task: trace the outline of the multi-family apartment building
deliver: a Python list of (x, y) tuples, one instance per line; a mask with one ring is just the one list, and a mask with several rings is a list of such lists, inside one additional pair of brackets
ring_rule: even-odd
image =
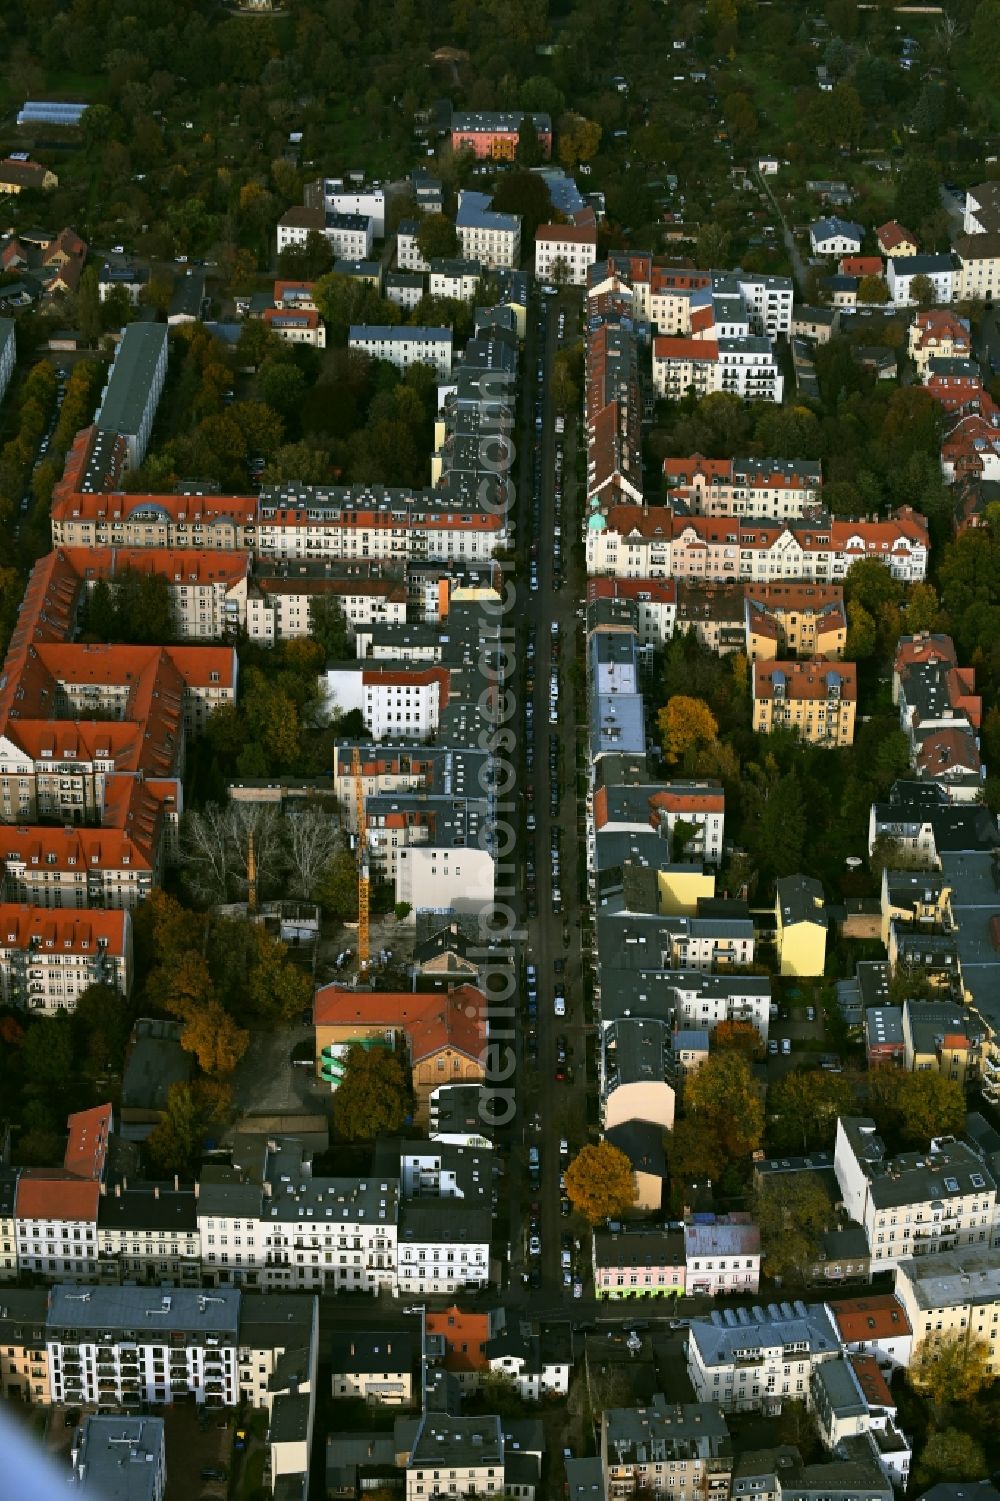
[(430, 263), (423, 255), (419, 247), (418, 238), (421, 225), (421, 219), (406, 219), (400, 221), (396, 231), (396, 259), (398, 268), (404, 272), (427, 273), (430, 269)]
[(975, 668), (958, 666), (954, 645), (949, 637), (922, 633), (899, 638), (893, 668), (893, 696), (900, 709), (900, 726), (908, 738), (915, 775), (920, 780), (935, 781), (946, 790), (952, 801), (976, 801), (980, 796), (984, 772), (978, 742), (982, 716), (982, 699), (975, 691)]
[(101, 1282), (197, 1287), (201, 1285), (201, 1247), (197, 1211), (198, 1190), (194, 1185), (181, 1186), (176, 1180), (166, 1183), (140, 1182), (115, 1182), (99, 1198), (97, 1215), (98, 1271)]
[(374, 221), (369, 215), (361, 213), (342, 212), (332, 210), (323, 212), (322, 232), (328, 241), (336, 259), (351, 261), (363, 261), (370, 259), (374, 237)]
[(366, 183), (356, 180), (357, 174), (353, 174), (351, 178), (325, 178), (306, 185), (305, 197), (308, 203), (318, 203), (321, 199), (324, 210), (331, 213), (356, 215), (372, 220), (374, 238), (382, 239), (385, 233), (386, 189), (382, 183)]
[(689, 1221), (684, 1224), (684, 1237), (686, 1268), (686, 1290), (688, 1294), (701, 1293), (712, 1297), (732, 1293), (756, 1293), (759, 1286), (761, 1251), (760, 1232), (747, 1215), (732, 1214), (716, 1217), (713, 1222)]
[(73, 1011), (80, 994), (92, 985), (109, 985), (126, 998), (131, 992), (133, 961), (131, 917), (127, 911), (89, 910), (62, 914), (49, 909), (0, 903), (0, 989), (5, 1003), (35, 1013), (51, 1015), (60, 1010)]
[(129, 1501), (163, 1501), (166, 1490), (165, 1430), (162, 1419), (150, 1416), (87, 1414), (75, 1434), (71, 1451), (72, 1481), (85, 1493), (108, 1498), (127, 1497)]
[(595, 223), (590, 225), (580, 224), (545, 224), (538, 227), (535, 236), (535, 276), (540, 280), (569, 285), (586, 286), (589, 268), (595, 263), (597, 252), (597, 228)]
[(246, 623), (246, 603), (251, 559), (245, 550), (221, 551), (202, 549), (159, 549), (140, 547), (57, 548), (53, 567), (67, 571), (67, 587), (72, 587), (71, 569), (79, 582), (78, 602), (103, 579), (112, 589), (130, 574), (153, 575), (164, 579), (169, 593), (175, 635), (186, 640), (221, 640)]
[(682, 1231), (649, 1224), (638, 1224), (613, 1230), (595, 1230), (592, 1240), (592, 1263), (595, 1297), (604, 1300), (659, 1296), (684, 1296), (686, 1284), (685, 1239)]
[(168, 357), (167, 326), (162, 324), (138, 322), (124, 327), (101, 398), (95, 422), (98, 432), (120, 435), (124, 439), (128, 465), (134, 468), (141, 464), (147, 448), (160, 396), (166, 376)]
[(198, 1405), (233, 1407), (239, 1398), (237, 1354), (240, 1293), (235, 1289), (222, 1289), (210, 1294), (191, 1289), (57, 1285), (50, 1290), (46, 1335), (52, 1401), (136, 1408), (141, 1404), (162, 1405), (191, 1396)]
[(857, 701), (857, 669), (854, 663), (838, 663), (835, 667), (823, 658), (804, 661), (753, 661), (752, 669), (753, 727), (759, 733), (768, 734), (781, 729), (794, 729), (807, 743), (829, 747), (847, 746), (853, 744)]
[(51, 1402), (46, 1327), (48, 1304), (48, 1289), (5, 1288), (0, 1305), (0, 1396), (4, 1401), (43, 1406)]
[(819, 461), (745, 458), (715, 460), (696, 454), (686, 458), (666, 458), (663, 462), (663, 474), (673, 496), (683, 501), (686, 508), (695, 514), (726, 517), (739, 516), (776, 520), (797, 518), (821, 504), (822, 473)]
[(745, 650), (749, 660), (771, 661), (789, 656), (840, 660), (846, 647), (847, 623), (841, 584), (776, 581), (743, 586), (745, 609)]
[(912, 291), (913, 281), (919, 277), (927, 277), (933, 288), (933, 301), (938, 304), (951, 302), (959, 296), (960, 270), (958, 258), (950, 252), (942, 254), (918, 254), (910, 256), (893, 255), (887, 260), (886, 279), (891, 301), (897, 306), (915, 304), (917, 300)]
[(451, 373), (452, 365), (452, 330), (444, 328), (433, 328), (408, 325), (352, 325), (349, 330), (348, 347), (375, 359), (385, 360), (404, 371), (416, 364), (429, 364), (441, 379)]
[(549, 115), (539, 112), (530, 114), (520, 111), (473, 111), (453, 113), (451, 123), (451, 142), (453, 150), (471, 150), (477, 158), (514, 161), (521, 130), (533, 126), (544, 158), (548, 159), (551, 154), (552, 140), (552, 124)]
[(917, 1354), (925, 1344), (953, 1340), (983, 1343), (987, 1350), (987, 1367), (993, 1378), (1000, 1372), (1000, 1274), (995, 1255), (986, 1249), (971, 1245), (952, 1249), (935, 1256), (902, 1259), (896, 1267), (895, 1292), (913, 1329), (913, 1353)]
[(851, 565), (862, 558), (877, 558), (902, 582), (916, 582), (926, 577), (928, 538), (925, 518), (906, 507), (887, 519), (867, 521), (805, 519), (787, 522), (674, 515), (670, 507), (612, 503), (608, 509), (591, 514), (585, 534), (587, 574), (639, 578), (673, 578), (720, 582), (740, 580), (766, 584), (781, 579), (825, 583), (842, 581)]
[(827, 1306), (844, 1350), (848, 1353), (871, 1357), (881, 1369), (892, 1371), (909, 1366), (913, 1345), (913, 1325), (898, 1294), (872, 1293), (860, 1297), (840, 1300)]
[(640, 1491), (659, 1497), (668, 1496), (684, 1501), (728, 1501), (733, 1464), (732, 1445), (724, 1415), (715, 1405), (702, 1402), (694, 1404), (670, 1403), (658, 1392), (648, 1405), (625, 1408), (608, 1408), (602, 1413), (600, 1451), (608, 1501), (625, 1501)]
[(721, 392), (727, 392), (747, 401), (781, 402), (783, 398), (784, 376), (775, 358), (771, 339), (763, 335), (739, 334), (714, 337), (684, 337), (656, 336), (653, 341), (652, 375), (653, 387), (661, 398), (677, 401), (692, 393), (698, 398)]
[(287, 343), (294, 345), (302, 345), (318, 349), (326, 349), (326, 325), (316, 309), (298, 308), (267, 308), (261, 315), (261, 320), (270, 331)]
[(903, 1259), (913, 1256), (929, 1256), (965, 1246), (990, 1246), (996, 1214), (996, 1184), (984, 1162), (971, 1147), (961, 1142), (932, 1142), (926, 1152), (906, 1152), (889, 1159), (873, 1121), (862, 1117), (844, 1117), (838, 1122), (834, 1166), (847, 1215), (865, 1228), (872, 1254), (872, 1273), (892, 1269)]
[(468, 260), (475, 260), (488, 268), (506, 267), (515, 269), (520, 265), (521, 245), (521, 216), (492, 210), (490, 194), (464, 189), (459, 194), (455, 225), (462, 256)]
[(795, 1302), (715, 1312), (707, 1319), (691, 1319), (686, 1350), (687, 1372), (698, 1401), (716, 1404), (727, 1410), (780, 1412), (784, 1400), (806, 1402), (813, 1370), (818, 1363), (837, 1358), (841, 1352), (836, 1330), (824, 1305)]
[(111, 1106), (104, 1106), (68, 1116), (69, 1135), (62, 1169), (29, 1168), (22, 1171), (17, 1182), (14, 1210), (18, 1270), (46, 1280), (72, 1278), (94, 1282), (98, 1275), (97, 1209), (105, 1178), (112, 1123)]

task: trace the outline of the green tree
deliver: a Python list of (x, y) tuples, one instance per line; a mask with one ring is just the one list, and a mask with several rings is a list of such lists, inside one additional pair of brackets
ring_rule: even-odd
[(860, 279), (857, 291), (857, 299), (860, 304), (885, 304), (889, 299), (888, 287), (882, 276), (869, 274)]
[(302, 368), (289, 361), (268, 361), (261, 369), (258, 376), (258, 388), (263, 401), (287, 421), (295, 416), (299, 409), (306, 389), (306, 378)]
[(57, 1086), (63, 1087), (74, 1076), (77, 1061), (74, 1047), (71, 1020), (67, 1014), (61, 1013), (52, 1018), (40, 1018), (32, 1022), (25, 1035), (20, 1052), (21, 1065), (25, 1082), (30, 1085)]
[(428, 262), (440, 258), (450, 258), (456, 255), (458, 247), (458, 240), (454, 222), (441, 212), (424, 215), (417, 236), (417, 246), (424, 260)]
[(981, 1445), (968, 1433), (952, 1426), (930, 1433), (916, 1465), (914, 1478), (921, 1489), (943, 1482), (952, 1483), (981, 1480), (988, 1470), (986, 1455)]
[(566, 1192), (574, 1208), (593, 1226), (607, 1219), (619, 1219), (635, 1202), (637, 1194), (634, 1171), (627, 1155), (605, 1139), (599, 1143), (586, 1145), (569, 1164), (565, 1172)]
[(747, 1157), (759, 1147), (763, 1138), (764, 1112), (760, 1091), (754, 1078), (751, 1066), (742, 1054), (734, 1051), (714, 1052), (685, 1082), (685, 1107), (687, 1115), (705, 1123), (715, 1134), (728, 1160), (734, 1162)]
[(186, 1051), (194, 1053), (203, 1072), (211, 1076), (222, 1076), (231, 1074), (249, 1047), (250, 1035), (248, 1031), (240, 1028), (218, 1001), (213, 999), (196, 1011), (189, 1013), (180, 1037), (181, 1046)]
[(294, 1021), (311, 1005), (313, 987), (309, 976), (289, 961), (287, 946), (267, 933), (263, 926), (254, 929), (254, 959), (247, 986), (247, 998), (257, 1018), (271, 1026), (286, 1025)]
[(529, 168), (541, 165), (544, 159), (542, 145), (530, 113), (522, 117), (519, 127), (516, 151), (516, 160), (519, 166)]
[(973, 1339), (957, 1331), (923, 1339), (914, 1352), (907, 1371), (907, 1380), (915, 1391), (929, 1400), (938, 1415), (944, 1414), (952, 1404), (962, 1407), (972, 1401), (993, 1379), (989, 1369), (990, 1349), (986, 1341)]
[(783, 1151), (805, 1151), (833, 1146), (839, 1116), (850, 1113), (856, 1102), (854, 1086), (846, 1076), (815, 1069), (796, 1069), (769, 1085), (767, 1096), (768, 1137), (773, 1149)]
[(696, 244), (695, 254), (698, 265), (706, 269), (725, 268), (730, 265), (732, 238), (730, 232), (713, 221), (702, 223)]
[(934, 284), (930, 277), (922, 273), (913, 277), (910, 283), (910, 296), (920, 309), (925, 310), (933, 306), (936, 296)]
[(903, 1075), (896, 1103), (904, 1136), (908, 1142), (918, 1146), (927, 1146), (933, 1138), (945, 1135), (960, 1135), (964, 1129), (966, 1109), (963, 1090), (957, 1082), (930, 1069)]
[(338, 1136), (347, 1141), (369, 1140), (374, 1137), (399, 1131), (412, 1113), (412, 1094), (410, 1078), (403, 1061), (397, 1054), (379, 1046), (368, 1048), (355, 1044), (348, 1049), (344, 1075), (333, 1097), (333, 1119)]
[(665, 1142), (669, 1174), (673, 1183), (718, 1182), (726, 1166), (726, 1155), (716, 1133), (703, 1119), (690, 1116), (676, 1121)]
[(76, 303), (76, 321), (85, 344), (89, 347), (96, 345), (103, 329), (99, 287), (99, 272), (97, 267), (93, 265), (84, 268), (78, 285)]
[(876, 617), (881, 606), (887, 603), (898, 605), (903, 598), (903, 587), (892, 575), (887, 567), (876, 558), (860, 560), (852, 564), (845, 577), (844, 588), (845, 599), (848, 604), (853, 601), (861, 604), (871, 617)]
[(278, 257), (278, 271), (284, 279), (298, 279), (313, 281), (329, 272), (334, 260), (332, 248), (326, 235), (316, 230), (309, 230), (304, 244), (286, 247)]
[(754, 1197), (753, 1218), (761, 1233), (762, 1268), (767, 1276), (800, 1285), (806, 1281), (819, 1253), (821, 1235), (834, 1219), (830, 1198), (817, 1178), (801, 1173), (777, 1173), (765, 1175)]
[(323, 649), (325, 661), (330, 662), (344, 661), (352, 654), (350, 645), (352, 637), (342, 606), (336, 596), (331, 594), (317, 594), (310, 597), (309, 614), (310, 635)]
[(84, 1064), (87, 1073), (96, 1078), (110, 1070), (121, 1071), (134, 1017), (134, 1009), (118, 990), (109, 985), (98, 983), (87, 987), (79, 994), (72, 1016), (72, 1027), (76, 1055)]
[(495, 211), (519, 215), (522, 221), (522, 240), (526, 243), (533, 242), (538, 225), (550, 222), (553, 216), (552, 200), (547, 183), (539, 173), (525, 171), (510, 171), (503, 175), (493, 192), (492, 207)]
[(186, 1178), (195, 1177), (201, 1161), (202, 1151), (208, 1131), (224, 1126), (230, 1114), (231, 1097), (226, 1087), (206, 1081), (197, 1081), (193, 1083), (178, 1082), (169, 1089), (164, 1113), (145, 1143), (144, 1151), (154, 1172), (166, 1176), (177, 1174)]
[(876, 647), (876, 624), (874, 619), (859, 601), (851, 600), (847, 605), (847, 629), (845, 655), (849, 661), (861, 661), (873, 655)]

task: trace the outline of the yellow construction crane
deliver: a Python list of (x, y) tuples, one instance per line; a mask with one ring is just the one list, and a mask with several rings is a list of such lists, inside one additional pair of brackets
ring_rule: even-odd
[(357, 835), (358, 901), (358, 950), (359, 972), (363, 976), (369, 964), (369, 887), (370, 883), (367, 846), (367, 835), (361, 752), (356, 745), (352, 751), (351, 772), (354, 781)]
[(254, 838), (253, 830), (250, 829), (248, 839), (247, 864), (248, 892), (248, 913), (252, 914), (256, 912), (257, 906), (257, 873)]

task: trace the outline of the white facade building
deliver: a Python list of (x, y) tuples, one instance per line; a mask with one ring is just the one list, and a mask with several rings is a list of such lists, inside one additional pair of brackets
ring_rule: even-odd
[(836, 1331), (823, 1305), (797, 1302), (750, 1309), (742, 1308), (715, 1313), (708, 1319), (691, 1319), (686, 1352), (687, 1369), (697, 1400), (715, 1403), (728, 1410), (743, 1411), (762, 1410), (780, 1412), (783, 1400), (807, 1402), (813, 1368), (817, 1363), (837, 1358), (841, 1353)]
[(890, 257), (887, 264), (886, 279), (891, 301), (898, 307), (917, 303), (912, 291), (912, 283), (917, 276), (927, 277), (933, 286), (933, 301), (937, 304), (946, 304), (952, 302), (958, 294), (960, 272), (955, 256), (949, 254), (922, 254), (904, 257)]
[(381, 240), (385, 233), (386, 194), (384, 186), (380, 184), (363, 185), (337, 178), (328, 178), (323, 181), (324, 208), (328, 213), (352, 215), (371, 219), (374, 237)]
[(348, 347), (372, 358), (385, 360), (404, 371), (416, 364), (429, 364), (440, 378), (446, 378), (452, 370), (453, 337), (451, 329), (422, 327), (413, 325), (352, 325), (349, 330)]
[(597, 225), (587, 226), (568, 224), (547, 224), (539, 226), (535, 236), (535, 274), (537, 279), (570, 285), (586, 286), (589, 267), (595, 264), (597, 256)]
[(720, 1219), (713, 1224), (685, 1223), (686, 1294), (703, 1294), (711, 1297), (733, 1293), (756, 1293), (759, 1287), (761, 1253), (759, 1229), (751, 1223), (736, 1222), (731, 1215), (728, 1220)]
[(477, 260), (489, 268), (505, 267), (515, 269), (519, 266), (521, 249), (521, 216), (493, 211), (490, 207), (491, 198), (488, 194), (464, 190), (459, 195), (456, 228), (463, 258)]
[(932, 1143), (928, 1152), (909, 1152), (886, 1160), (885, 1147), (872, 1120), (861, 1117), (845, 1117), (838, 1122), (834, 1166), (847, 1216), (865, 1227), (870, 1247), (872, 1274), (893, 1269), (905, 1258), (949, 1251), (966, 1246), (989, 1247), (996, 1214), (996, 1186), (983, 1161), (962, 1142)]
[(371, 217), (361, 214), (335, 212), (324, 214), (324, 231), (336, 259), (363, 261), (370, 259), (374, 237), (374, 225)]

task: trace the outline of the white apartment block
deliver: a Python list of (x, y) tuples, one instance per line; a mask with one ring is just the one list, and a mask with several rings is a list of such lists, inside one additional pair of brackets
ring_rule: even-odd
[(98, 1247), (97, 1224), (100, 1184), (95, 1180), (75, 1179), (66, 1174), (60, 1175), (29, 1169), (20, 1174), (14, 1208), (18, 1270), (48, 1281), (71, 1277), (83, 1282), (96, 1280), (98, 1273)]
[(913, 305), (916, 301), (912, 289), (913, 280), (919, 276), (927, 277), (932, 284), (934, 304), (944, 304), (952, 302), (958, 294), (960, 275), (957, 259), (951, 253), (941, 254), (922, 254), (904, 257), (890, 257), (887, 262), (886, 279), (891, 301), (897, 306)]
[(231, 1288), (205, 1293), (194, 1290), (59, 1284), (51, 1290), (46, 1331), (51, 1399), (57, 1403), (136, 1407), (144, 1403), (161, 1406), (191, 1396), (197, 1404), (231, 1408), (239, 1399), (237, 1354), (239, 1293)]
[(285, 342), (294, 345), (302, 345), (319, 349), (326, 349), (326, 326), (316, 309), (291, 308), (287, 309), (265, 309), (262, 320), (268, 328)]
[(373, 219), (367, 215), (335, 212), (325, 214), (324, 232), (336, 259), (354, 261), (368, 260), (371, 255), (374, 236)]
[(406, 623), (406, 587), (395, 579), (347, 575), (333, 579), (320, 573), (313, 575), (290, 573), (257, 576), (246, 602), (246, 630), (249, 638), (267, 645), (308, 635), (311, 629), (310, 606), (313, 599), (334, 596), (349, 626), (356, 631), (365, 625), (378, 624), (402, 625)]
[(654, 338), (652, 372), (654, 389), (660, 397), (678, 401), (692, 391), (699, 397), (722, 391), (737, 395), (743, 400), (781, 402), (783, 397), (784, 377), (776, 361), (770, 338), (759, 335), (720, 336), (716, 338)]
[(163, 1283), (196, 1288), (201, 1286), (201, 1245), (197, 1219), (197, 1195), (194, 1186), (180, 1187), (175, 1179), (173, 1183), (115, 1183), (98, 1201), (98, 1242), (99, 1272), (102, 1283), (110, 1282), (158, 1285)]
[(1000, 1271), (995, 1254), (986, 1249), (968, 1246), (943, 1253), (933, 1257), (901, 1260), (896, 1268), (895, 1291), (912, 1324), (914, 1355), (925, 1343), (951, 1339), (982, 1342), (988, 1349), (988, 1367), (993, 1380), (1000, 1374)]
[(757, 1293), (759, 1286), (761, 1254), (759, 1229), (751, 1223), (730, 1216), (726, 1219), (721, 1217), (713, 1224), (685, 1223), (684, 1232), (687, 1294), (702, 1294), (712, 1297), (733, 1293)]
[(684, 1029), (696, 1029), (711, 1032), (723, 1021), (743, 1021), (751, 1023), (757, 1030), (765, 1047), (768, 1041), (771, 1000), (771, 983), (767, 976), (742, 976), (710, 975), (695, 971), (684, 971), (669, 975), (677, 1026)]
[(421, 225), (420, 220), (405, 220), (398, 225), (396, 235), (396, 259), (398, 268), (402, 271), (425, 273), (431, 271), (430, 262), (425, 259), (419, 247), (418, 236)]
[(355, 667), (328, 669), (321, 680), (326, 702), (344, 712), (359, 708), (363, 715), (366, 727), (376, 741), (399, 736), (411, 740), (425, 740), (437, 730), (442, 709), (447, 705), (449, 675), (448, 668), (434, 667), (395, 670), (391, 668), (372, 668), (360, 665)]
[(349, 332), (348, 347), (372, 358), (386, 360), (404, 372), (413, 365), (426, 364), (431, 366), (438, 377), (444, 379), (452, 372), (453, 338), (451, 329), (422, 327), (413, 325), (351, 325)]
[(407, 902), (414, 910), (423, 909), (439, 910), (453, 908), (458, 911), (479, 912), (495, 897), (495, 860), (490, 850), (471, 847), (415, 846), (396, 851), (396, 902)]
[(436, 259), (431, 262), (428, 291), (430, 295), (457, 301), (472, 301), (477, 294), (482, 275), (482, 269), (478, 261)]
[(590, 227), (569, 224), (547, 224), (539, 226), (535, 236), (535, 276), (540, 280), (561, 284), (583, 286), (587, 284), (589, 268), (597, 261), (597, 225)]
[(456, 227), (462, 256), (466, 259), (477, 260), (487, 268), (519, 268), (521, 253), (521, 221), (520, 216), (493, 211), (490, 207), (490, 198), (488, 194), (464, 190), (459, 193)]
[[(9, 1169), (0, 1169), (0, 1283), (17, 1280), (17, 1242), (15, 1216), (15, 1211), (17, 1180), (17, 1170)], [(0, 1385), (0, 1395), (5, 1395), (1, 1384)]]
[(844, 1117), (838, 1122), (834, 1166), (847, 1216), (865, 1227), (870, 1248), (872, 1274), (894, 1269), (901, 1260), (917, 1256), (928, 1256), (969, 1246), (990, 1247), (996, 1213), (996, 1184), (983, 1163), (970, 1147), (960, 1142), (932, 1143), (928, 1152), (908, 1152), (887, 1160), (884, 1146), (873, 1121), (862, 1117)]
[(956, 276), (955, 296), (957, 300), (990, 301), (1000, 294), (1000, 237), (994, 233), (979, 235), (962, 235), (954, 244), (954, 249), (959, 261), (959, 269)]
[(841, 1355), (837, 1333), (823, 1305), (798, 1302), (715, 1312), (709, 1318), (690, 1321), (686, 1353), (687, 1369), (697, 1401), (716, 1403), (726, 1410), (780, 1412), (783, 1400), (807, 1402), (814, 1365)]
[(413, 312), (426, 292), (424, 273), (396, 271), (386, 273), (384, 288), (384, 298), (407, 312)]
[(108, 985), (128, 997), (132, 982), (132, 927), (129, 913), (94, 910), (62, 914), (48, 909), (5, 903), (0, 906), (0, 990), (5, 1004), (20, 1007), (34, 1014), (52, 1015), (59, 1010), (74, 1011), (78, 996), (92, 984)]
[(353, 215), (371, 219), (374, 237), (381, 240), (384, 236), (385, 228), (386, 195), (384, 186), (380, 184), (363, 185), (337, 178), (328, 178), (323, 181), (324, 208), (329, 213)]
[[(296, 1391), (314, 1396), (317, 1390), (318, 1330), (318, 1299), (297, 1294), (285, 1296), (278, 1293), (259, 1294), (243, 1292), (240, 1296), (238, 1347), (238, 1378), (241, 1395), (255, 1408), (273, 1413), (276, 1394), (286, 1389), (283, 1380), (293, 1373)], [(289, 1370), (291, 1357), (296, 1358), (293, 1372)]]

